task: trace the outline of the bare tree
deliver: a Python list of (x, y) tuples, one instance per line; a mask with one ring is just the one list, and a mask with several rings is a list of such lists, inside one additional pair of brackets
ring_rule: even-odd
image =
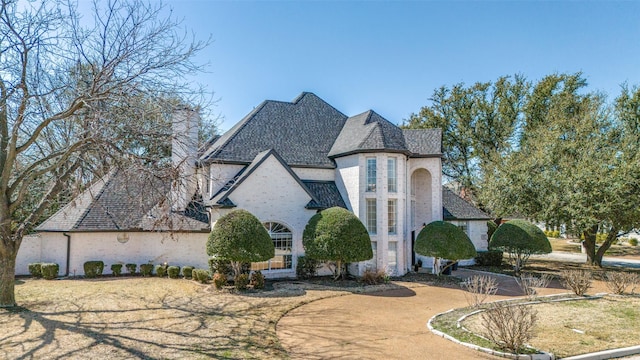
[(39, 221), (57, 206), (61, 196), (68, 193), (70, 184), (84, 184), (116, 167), (135, 167), (152, 173), (159, 168), (167, 168), (168, 162), (158, 161), (158, 152), (170, 142), (170, 126), (164, 116), (177, 104), (194, 104), (201, 99), (202, 92), (186, 82), (186, 76), (199, 72), (202, 67), (193, 61), (194, 56), (209, 42), (198, 41), (182, 31), (180, 22), (165, 14), (163, 4), (133, 0), (94, 1), (91, 21), (81, 20), (74, 2), (68, 1), (34, 1), (0, 0), (2, 5), (0, 12), (0, 306), (15, 306), (14, 288), (16, 256), (24, 235), (29, 233)]

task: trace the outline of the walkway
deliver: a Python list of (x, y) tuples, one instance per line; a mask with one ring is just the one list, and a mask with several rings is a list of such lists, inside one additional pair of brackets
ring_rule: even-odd
[[(282, 344), (293, 359), (486, 359), (496, 358), (453, 343), (431, 333), (426, 326), (426, 322), (435, 314), (454, 308), (468, 306), (464, 292), (458, 288), (431, 286), (414, 283), (396, 282), (406, 288), (371, 294), (357, 294), (319, 300), (295, 309), (281, 319), (277, 325), (277, 334)], [(499, 295), (495, 299), (516, 296), (521, 294), (513, 278), (504, 276), (495, 276), (500, 284)], [(454, 271), (454, 276), (465, 277), (474, 274), (471, 270)]]

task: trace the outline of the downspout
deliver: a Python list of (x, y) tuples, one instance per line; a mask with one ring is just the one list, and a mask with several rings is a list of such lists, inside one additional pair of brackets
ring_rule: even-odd
[(62, 234), (66, 237), (67, 237), (66, 256), (66, 272), (64, 276), (67, 277), (69, 276), (70, 258), (70, 245), (71, 235), (70, 235), (66, 232)]

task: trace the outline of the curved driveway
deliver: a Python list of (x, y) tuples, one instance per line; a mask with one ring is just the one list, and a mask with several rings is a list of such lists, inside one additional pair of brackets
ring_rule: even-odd
[[(426, 323), (433, 315), (454, 308), (468, 306), (463, 291), (450, 288), (397, 282), (406, 288), (370, 294), (355, 294), (315, 301), (293, 310), (281, 319), (277, 325), (277, 335), (292, 359), (473, 359), (496, 359), (496, 358), (456, 344), (433, 334), (428, 330)], [(500, 278), (502, 295), (516, 295), (507, 283), (514, 280), (509, 277)]]

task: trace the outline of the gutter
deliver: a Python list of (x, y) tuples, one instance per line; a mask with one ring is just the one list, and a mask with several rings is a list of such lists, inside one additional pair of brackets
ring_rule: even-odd
[(67, 236), (66, 257), (66, 272), (64, 276), (67, 277), (69, 276), (70, 258), (70, 249), (71, 235), (65, 232), (63, 232), (63, 234), (66, 238)]

